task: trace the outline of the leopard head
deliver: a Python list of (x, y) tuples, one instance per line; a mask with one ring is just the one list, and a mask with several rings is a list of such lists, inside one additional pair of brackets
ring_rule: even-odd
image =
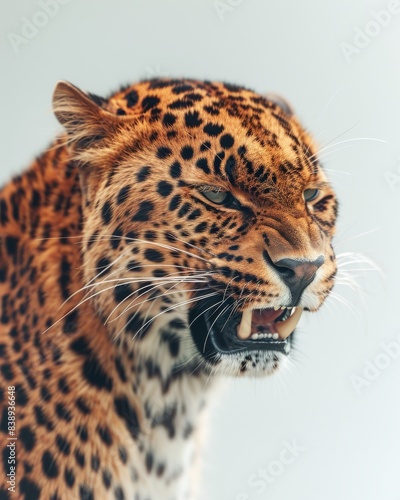
[(271, 374), (290, 354), (297, 324), (303, 311), (317, 311), (333, 287), (336, 270), (335, 254), (332, 245), (337, 209), (335, 195), (318, 160), (315, 143), (285, 103), (233, 85), (187, 80), (155, 79), (123, 89), (107, 99), (85, 93), (64, 81), (57, 85), (54, 95), (54, 113), (66, 129), (73, 164), (78, 168), (83, 201), (83, 257), (84, 279), (97, 313), (107, 325), (111, 338), (126, 349), (144, 353), (165, 351), (164, 340), (170, 338), (168, 355), (175, 364), (181, 366), (191, 360), (203, 370), (254, 375)]

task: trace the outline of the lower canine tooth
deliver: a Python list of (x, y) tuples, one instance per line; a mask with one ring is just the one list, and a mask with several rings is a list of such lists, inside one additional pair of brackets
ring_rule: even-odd
[(303, 311), (302, 307), (295, 307), (293, 313), (287, 320), (280, 322), (275, 323), (275, 328), (279, 334), (280, 338), (285, 339), (292, 333), (298, 322), (300, 318)]

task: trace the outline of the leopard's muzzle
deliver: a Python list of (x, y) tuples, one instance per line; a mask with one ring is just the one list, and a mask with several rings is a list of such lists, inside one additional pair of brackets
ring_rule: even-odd
[(302, 307), (282, 307), (278, 309), (273, 308), (253, 309), (248, 308), (241, 311), (236, 310), (236, 301), (230, 297), (226, 299), (221, 295), (196, 301), (196, 306), (192, 308), (189, 315), (191, 334), (199, 352), (210, 362), (217, 360), (222, 355), (228, 355), (252, 351), (274, 351), (288, 355), (291, 349), (293, 333), (302, 313)]

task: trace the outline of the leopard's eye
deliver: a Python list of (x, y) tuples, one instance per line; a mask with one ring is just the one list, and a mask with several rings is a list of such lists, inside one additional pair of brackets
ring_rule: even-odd
[(304, 198), (306, 202), (309, 202), (314, 200), (317, 198), (319, 194), (319, 190), (317, 189), (306, 189), (303, 193)]
[(208, 191), (202, 191), (203, 196), (204, 196), (210, 201), (216, 204), (222, 204), (227, 200), (229, 193), (225, 191), (215, 190), (216, 191), (210, 190), (206, 190)]

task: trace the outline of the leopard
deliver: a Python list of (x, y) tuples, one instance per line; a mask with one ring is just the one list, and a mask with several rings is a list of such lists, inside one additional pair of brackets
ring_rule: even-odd
[(295, 330), (302, 316), (319, 310), (335, 284), (337, 266), (333, 243), (338, 207), (337, 197), (318, 158), (318, 146), (284, 98), (224, 82), (168, 77), (147, 79), (121, 88), (107, 97), (83, 91), (65, 80), (57, 83), (53, 96), (53, 111), (63, 130), (26, 170), (12, 178), (0, 191), (0, 424), (1, 460), (0, 499), (177, 500), (197, 498), (202, 485), (201, 475), (202, 451), (207, 445), (205, 434), (212, 424), (211, 403), (230, 377), (261, 378), (285, 369), (302, 336)]

